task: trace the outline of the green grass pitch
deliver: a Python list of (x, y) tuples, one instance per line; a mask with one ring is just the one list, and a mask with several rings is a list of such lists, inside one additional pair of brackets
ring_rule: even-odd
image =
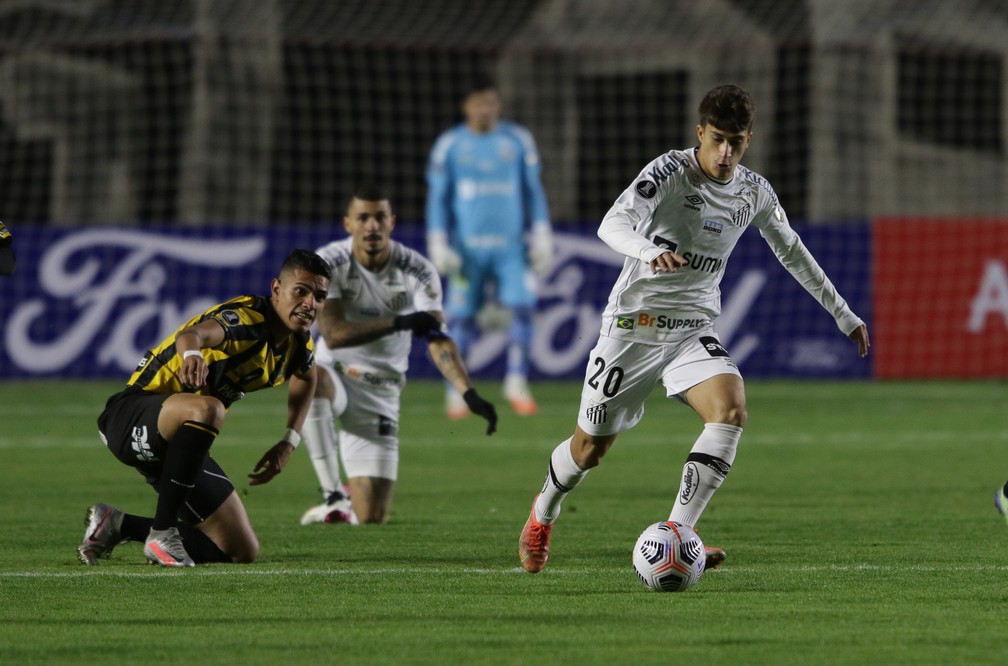
[(29, 382), (0, 384), (0, 663), (389, 664), (646, 664), (655, 663), (794, 664), (1001, 664), (1008, 653), (1008, 527), (993, 509), (993, 491), (1008, 478), (1008, 386), (1005, 382), (748, 382), (750, 419), (733, 470), (698, 526), (702, 539), (728, 550), (728, 562), (683, 594), (648, 592), (634, 576), (629, 551), (642, 528), (668, 516), (682, 462), (702, 424), (685, 406), (653, 393), (643, 423), (620, 438), (605, 460), (567, 500), (554, 532), (550, 564), (540, 575), (527, 575), (518, 567), (517, 539), (553, 447), (572, 430), (580, 387), (572, 383), (537, 384), (541, 414), (524, 419), (511, 414), (494, 382), (477, 382), (502, 413), (499, 432), (489, 439), (476, 418), (453, 423), (442, 418), (440, 383), (414, 380), (406, 389), (402, 414), (400, 478), (390, 522), (383, 526), (299, 526), (299, 516), (318, 497), (307, 453), (299, 449), (285, 473), (266, 486), (249, 488), (244, 480), (252, 465), (284, 428), (285, 390), (253, 394), (233, 407), (213, 452), (238, 486), (263, 545), (260, 561), (252, 565), (212, 565), (176, 572), (146, 566), (139, 544), (123, 544), (98, 567), (86, 568), (75, 559), (85, 507), (104, 500), (130, 512), (151, 515), (155, 496), (138, 475), (103, 450), (94, 420), (116, 383)]

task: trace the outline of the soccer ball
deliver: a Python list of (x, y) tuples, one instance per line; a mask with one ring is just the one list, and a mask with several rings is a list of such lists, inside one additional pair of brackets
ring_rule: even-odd
[(646, 587), (655, 591), (676, 592), (686, 590), (699, 580), (705, 568), (705, 547), (698, 535), (689, 526), (673, 521), (663, 521), (651, 525), (642, 532), (635, 545), (632, 556), (633, 565), (639, 577)]

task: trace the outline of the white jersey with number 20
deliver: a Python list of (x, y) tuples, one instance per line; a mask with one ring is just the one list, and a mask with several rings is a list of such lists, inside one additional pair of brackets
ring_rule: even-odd
[[(743, 231), (750, 225), (756, 226), (783, 266), (834, 318), (841, 331), (847, 335), (863, 323), (847, 305), (789, 223), (770, 184), (760, 175), (739, 165), (731, 181), (721, 182), (710, 178), (699, 168), (694, 149), (670, 151), (649, 163), (606, 213), (597, 235), (612, 248), (628, 257), (612, 290), (602, 318), (601, 334), (653, 344), (714, 320), (721, 310), (720, 285), (729, 257)], [(650, 262), (670, 249), (688, 262), (674, 273), (652, 274)]]

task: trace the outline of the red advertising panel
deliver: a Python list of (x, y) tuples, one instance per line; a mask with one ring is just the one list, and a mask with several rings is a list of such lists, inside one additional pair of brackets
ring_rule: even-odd
[(870, 331), (876, 376), (882, 378), (925, 378), (1008, 377), (1008, 219), (934, 219), (886, 218), (876, 220), (873, 226), (873, 255), (874, 315)]

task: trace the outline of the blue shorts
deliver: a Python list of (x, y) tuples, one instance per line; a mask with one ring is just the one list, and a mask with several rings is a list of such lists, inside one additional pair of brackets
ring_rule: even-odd
[(484, 305), (488, 285), (495, 285), (497, 299), (506, 308), (535, 307), (536, 301), (534, 277), (526, 264), (524, 248), (519, 242), (510, 247), (489, 249), (468, 249), (463, 255), (463, 265), (460, 273), (448, 281), (446, 312), (452, 317), (473, 317)]

